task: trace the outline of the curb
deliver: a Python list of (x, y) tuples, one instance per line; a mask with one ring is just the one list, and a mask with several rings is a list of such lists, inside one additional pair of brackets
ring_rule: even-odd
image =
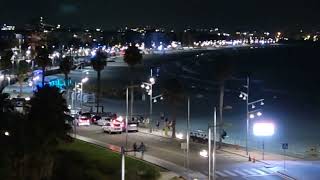
[(296, 180), (298, 179), (294, 177), (280, 171), (277, 171), (277, 173), (285, 177), (290, 179), (291, 180)]
[[(231, 152), (227, 150), (220, 149), (220, 151), (221, 151), (232, 154), (240, 156), (246, 158), (248, 158), (248, 156), (236, 153), (232, 152)], [(255, 161), (260, 162), (266, 165), (273, 165), (271, 164), (270, 164), (266, 162), (265, 162), (262, 160), (257, 160)]]

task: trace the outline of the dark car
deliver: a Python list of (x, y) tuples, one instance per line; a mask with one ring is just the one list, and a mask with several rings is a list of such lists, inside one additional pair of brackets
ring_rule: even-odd
[(102, 119), (101, 118), (101, 116), (99, 115), (93, 115), (91, 118), (91, 123), (92, 123), (96, 124), (98, 120)]

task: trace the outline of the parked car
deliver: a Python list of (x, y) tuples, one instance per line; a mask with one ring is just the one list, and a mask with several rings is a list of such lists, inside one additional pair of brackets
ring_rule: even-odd
[(101, 119), (101, 116), (99, 115), (93, 115), (91, 118), (91, 123), (96, 124), (97, 124), (97, 121)]
[(116, 121), (109, 121), (103, 126), (102, 127), (102, 128), (104, 132), (108, 132), (109, 134), (114, 133), (120, 133), (121, 135), (122, 130), (123, 130), (121, 126), (121, 123), (120, 123)]
[(112, 120), (108, 117), (100, 117), (102, 118), (96, 121), (97, 125), (101, 126), (105, 126), (106, 124), (107, 123), (111, 121)]
[[(138, 132), (138, 123), (134, 122), (128, 122), (128, 132)], [(123, 130), (124, 131), (126, 131), (126, 128), (124, 123)]]
[(190, 139), (195, 142), (203, 143), (207, 143), (208, 139), (206, 132), (201, 130), (197, 130), (195, 131), (191, 131), (190, 134)]
[(91, 114), (89, 113), (83, 113), (79, 115), (76, 119), (76, 125), (79, 126), (89, 126), (90, 124), (91, 118)]

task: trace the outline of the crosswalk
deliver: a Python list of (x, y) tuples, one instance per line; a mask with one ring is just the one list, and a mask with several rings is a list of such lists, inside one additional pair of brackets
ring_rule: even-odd
[(259, 168), (245, 168), (247, 169), (239, 168), (231, 169), (217, 170), (215, 171), (216, 177), (226, 178), (227, 177), (233, 177), (242, 176), (240, 177), (249, 176), (262, 176), (271, 174), (275, 173), (273, 171), (263, 167)]

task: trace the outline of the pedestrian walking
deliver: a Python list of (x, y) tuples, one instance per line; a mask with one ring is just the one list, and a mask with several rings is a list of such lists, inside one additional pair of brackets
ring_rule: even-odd
[(142, 141), (139, 147), (139, 151), (141, 152), (141, 157), (143, 160), (145, 150), (145, 146), (143, 142)]
[(136, 156), (137, 146), (136, 141), (133, 145), (134, 156)]
[(159, 131), (160, 124), (159, 120), (158, 122), (157, 120), (156, 125), (156, 126)]

